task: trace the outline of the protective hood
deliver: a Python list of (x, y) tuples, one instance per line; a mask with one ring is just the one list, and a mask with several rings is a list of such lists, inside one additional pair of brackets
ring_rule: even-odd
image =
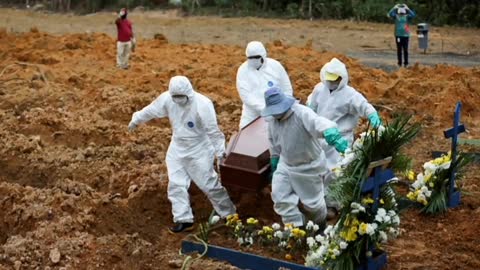
[(184, 76), (176, 76), (172, 77), (169, 83), (169, 88), (168, 90), (171, 96), (176, 95), (185, 95), (188, 97), (189, 101), (192, 101), (194, 97), (194, 91), (192, 86), (188, 78)]
[(249, 42), (246, 48), (246, 55), (247, 57), (259, 55), (263, 57), (262, 58), (266, 59), (267, 55), (267, 52), (264, 46), (261, 42), (257, 41), (253, 41)]
[(320, 77), (321, 81), (325, 84), (326, 80), (326, 72), (336, 74), (342, 77), (342, 79), (337, 89), (337, 90), (341, 90), (342, 88), (348, 84), (348, 72), (346, 68), (345, 64), (336, 58), (333, 58), (332, 60), (323, 66), (320, 72)]

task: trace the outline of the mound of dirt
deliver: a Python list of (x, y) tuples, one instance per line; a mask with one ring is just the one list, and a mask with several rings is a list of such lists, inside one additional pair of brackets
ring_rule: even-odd
[[(245, 60), (243, 47), (220, 45), (170, 44), (164, 37), (151, 40), (141, 40), (131, 59), (131, 69), (124, 71), (115, 68), (116, 41), (105, 34), (77, 34), (54, 36), (35, 30), (25, 33), (10, 33), (0, 30), (0, 142), (0, 237), (0, 266), (9, 268), (64, 267), (68, 269), (161, 269), (178, 267), (178, 247), (183, 235), (170, 235), (165, 228), (171, 224), (170, 206), (166, 194), (168, 182), (164, 160), (171, 135), (168, 120), (155, 120), (138, 128), (135, 133), (128, 133), (126, 128), (133, 112), (142, 108), (167, 89), (170, 77), (181, 74), (190, 78), (195, 88), (214, 101), (220, 126), (228, 138), (237, 130), (241, 111), (241, 103), (235, 88), (236, 69)], [(313, 51), (312, 46), (292, 47), (277, 43), (268, 46), (269, 56), (282, 62), (288, 71), (297, 97), (304, 101), (318, 81), (320, 68), (334, 56), (347, 63), (351, 79), (350, 83), (376, 105), (385, 119), (399, 112), (414, 113), (416, 120), (422, 122), (425, 129), (407, 152), (413, 156), (417, 168), (428, 158), (430, 150), (447, 150), (450, 143), (443, 138), (442, 131), (451, 125), (452, 112), (457, 100), (463, 101), (463, 120), (470, 132), (464, 136), (470, 138), (479, 133), (480, 99), (480, 68), (469, 69), (450, 66), (416, 66), (391, 73), (365, 67), (355, 60), (334, 53)], [(480, 269), (480, 262), (476, 255), (480, 252), (478, 196), (465, 195), (462, 207), (446, 216), (432, 219), (421, 217), (413, 210), (404, 215), (404, 236), (390, 245), (390, 269), (409, 269), (428, 266), (432, 269), (444, 269), (453, 259), (461, 269)], [(278, 221), (268, 195), (245, 194), (230, 190), (241, 216), (257, 216), (265, 223)], [(192, 204), (197, 213), (210, 209), (209, 202), (197, 188), (192, 187)], [(468, 173), (461, 185), (472, 195), (480, 192), (477, 174)], [(226, 264), (200, 260), (191, 269), (229, 269)]]

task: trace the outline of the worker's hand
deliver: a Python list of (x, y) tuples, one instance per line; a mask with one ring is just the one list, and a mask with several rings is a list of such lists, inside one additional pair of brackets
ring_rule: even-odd
[(272, 156), (270, 160), (271, 170), (272, 176), (273, 174), (276, 170), (278, 166), (279, 161), (279, 157), (277, 156)]
[(132, 121), (131, 121), (128, 126), (128, 131), (131, 132), (138, 126)]
[(135, 37), (132, 37), (131, 40), (131, 48), (132, 52), (135, 52), (136, 46), (136, 41)]
[(382, 121), (378, 113), (376, 112), (369, 115), (368, 116), (369, 121), (371, 125), (374, 128), (378, 128), (381, 124), (382, 126)]
[(334, 145), (336, 150), (341, 153), (345, 153), (349, 146), (349, 144), (347, 140), (344, 138), (342, 137), (336, 141), (335, 145)]

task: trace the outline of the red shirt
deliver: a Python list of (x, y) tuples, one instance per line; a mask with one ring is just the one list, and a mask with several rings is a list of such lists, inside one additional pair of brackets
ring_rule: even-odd
[(118, 35), (117, 40), (121, 42), (126, 42), (130, 41), (133, 35), (132, 26), (131, 22), (127, 19), (117, 19), (116, 22), (117, 29)]

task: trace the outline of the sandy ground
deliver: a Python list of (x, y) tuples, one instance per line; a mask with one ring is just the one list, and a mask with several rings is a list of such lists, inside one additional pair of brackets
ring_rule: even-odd
[[(115, 40), (100, 29), (88, 29), (89, 25), (104, 20), (103, 30), (108, 33), (112, 31), (111, 14), (84, 16), (49, 15), (8, 10), (3, 10), (0, 25), (10, 30), (15, 24), (13, 33), (0, 30), (0, 269), (141, 269), (174, 269), (180, 267), (182, 257), (178, 255), (179, 242), (186, 235), (170, 235), (165, 228), (171, 224), (170, 205), (166, 196), (167, 179), (164, 158), (171, 134), (168, 121), (158, 120), (142, 126), (134, 133), (127, 133), (126, 128), (132, 113), (146, 105), (167, 88), (169, 77), (179, 74), (188, 76), (197, 90), (214, 100), (220, 126), (228, 138), (237, 130), (241, 106), (234, 84), (236, 69), (244, 59), (242, 40), (198, 43), (194, 40), (175, 40), (180, 37), (171, 34), (187, 21), (190, 28), (199, 26), (190, 36), (200, 35), (200, 31), (213, 37), (214, 28), (220, 27), (215, 34), (229, 37), (229, 29), (244, 28), (254, 21), (260, 34), (260, 27), (281, 29), (286, 22), (253, 19), (183, 18), (159, 17), (154, 20), (176, 22), (162, 31), (172, 43), (162, 39), (143, 39), (131, 59), (132, 67), (127, 71), (115, 69)], [(412, 112), (423, 127), (422, 132), (406, 151), (413, 157), (417, 171), (429, 157), (431, 150), (448, 150), (449, 142), (443, 138), (442, 132), (451, 125), (451, 116), (456, 101), (463, 101), (463, 121), (470, 131), (462, 138), (479, 139), (480, 69), (445, 65), (429, 66), (419, 65), (390, 72), (365, 66), (359, 61), (340, 54), (355, 49), (338, 42), (338, 52), (323, 51), (314, 46), (281, 41), (268, 45), (269, 54), (283, 63), (288, 71), (297, 97), (304, 101), (318, 80), (318, 73), (323, 64), (335, 56), (343, 60), (349, 67), (351, 83), (379, 108), (383, 118), (390, 119), (395, 112)], [(472, 165), (460, 185), (465, 191), (461, 207), (437, 218), (424, 218), (413, 208), (402, 215), (403, 234), (389, 245), (389, 269), (480, 269), (480, 196), (478, 165)], [(277, 221), (269, 196), (229, 191), (242, 217), (256, 216), (266, 223)], [(197, 213), (210, 210), (209, 203), (196, 187), (191, 188), (193, 207)], [(333, 25), (348, 25), (347, 29), (359, 35), (376, 25), (345, 22), (324, 22)], [(193, 269), (234, 269), (226, 264), (205, 260), (194, 263)], [(466, 48), (478, 40), (478, 30), (457, 29), (465, 34), (462, 45)], [(286, 21), (305, 29), (318, 22)], [(371, 37), (368, 43), (381, 44), (382, 40)], [(377, 25), (384, 28), (387, 39), (390, 25)], [(133, 16), (139, 27), (142, 20)], [(79, 28), (75, 22), (83, 22)], [(54, 33), (48, 34), (37, 29)]]

